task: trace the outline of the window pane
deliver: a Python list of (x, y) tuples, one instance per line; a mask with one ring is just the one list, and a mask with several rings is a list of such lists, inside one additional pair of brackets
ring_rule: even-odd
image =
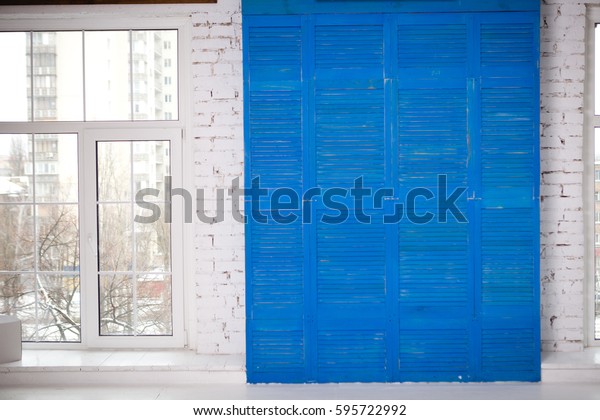
[(27, 292), (30, 287), (25, 287), (25, 282), (23, 282), (24, 275), (20, 274), (0, 274), (0, 314), (16, 316), (17, 312), (21, 310), (25, 304)]
[(34, 99), (33, 104), (35, 121), (83, 121), (83, 65), (82, 32), (32, 32), (33, 77)]
[(170, 224), (165, 222), (165, 203), (151, 203), (157, 208), (147, 209), (142, 209), (136, 206), (136, 214), (144, 219), (137, 220), (159, 219), (150, 223), (141, 222), (135, 223), (136, 238), (136, 270), (139, 272), (150, 272), (165, 273), (171, 271), (170, 264), (170, 251), (171, 247), (170, 238)]
[(101, 202), (129, 202), (131, 198), (131, 142), (97, 142), (97, 178), (98, 200)]
[(14, 273), (16, 274), (0, 274), (0, 314), (16, 316), (21, 320), (22, 326), (22, 336), (24, 341), (36, 341), (37, 324), (36, 315), (36, 295), (34, 278), (33, 274)]
[(129, 31), (86, 31), (84, 35), (85, 43), (85, 109), (86, 113), (85, 117), (87, 121), (110, 120), (131, 120), (131, 106), (130, 97), (131, 89), (129, 81), (130, 70), (129, 57)]
[[(99, 260), (99, 276), (101, 295), (101, 330), (103, 335), (172, 335), (171, 270), (171, 226), (166, 221), (165, 209), (171, 204), (165, 201), (165, 177), (169, 174), (170, 162), (170, 141), (150, 141), (106, 141), (97, 143), (98, 195), (103, 198), (98, 202)], [(137, 192), (144, 189), (143, 204), (135, 201)], [(126, 183), (133, 185), (133, 194), (122, 192), (130, 189)]]
[(38, 270), (43, 271), (79, 271), (79, 237), (78, 205), (39, 205), (36, 212), (37, 220), (37, 244)]
[(137, 335), (172, 335), (172, 329), (171, 287), (171, 277), (152, 273), (137, 276), (137, 320), (136, 331)]
[(2, 52), (2, 65), (0, 65), (0, 90), (3, 100), (0, 100), (0, 121), (30, 121), (30, 102), (28, 99), (28, 95), (31, 89), (29, 75), (30, 66), (29, 41), (29, 33), (23, 32), (0, 32), (0, 49)]
[(4, 301), (2, 312), (17, 315), (23, 321), (23, 340), (28, 341), (60, 341), (71, 342), (80, 340), (79, 275), (79, 230), (77, 172), (78, 161), (77, 148), (77, 134), (36, 134), (35, 136), (25, 135), (0, 135), (0, 218), (2, 225), (0, 232), (0, 270), (4, 288), (1, 297)]
[(78, 151), (76, 134), (47, 134), (43, 135), (35, 135), (35, 157), (36, 169), (35, 184), (36, 202), (69, 203), (74, 203), (78, 201)]
[(598, 24), (595, 27), (595, 79), (595, 114), (600, 116), (600, 54), (600, 29)]
[(7, 202), (11, 203), (22, 202), (32, 202), (33, 198), (33, 191), (32, 180), (33, 172), (31, 135), (18, 134), (0, 134), (0, 203)]
[(13, 271), (17, 272), (28, 271), (33, 271), (35, 267), (34, 255), (35, 256), (33, 212), (33, 206), (20, 204), (6, 204), (2, 203), (0, 206), (0, 220), (2, 220), (2, 229), (0, 229), (0, 271)]
[[(600, 224), (595, 224), (595, 296), (595, 339), (600, 340), (600, 239)], [(600, 220), (600, 201), (597, 200), (600, 196), (600, 180), (598, 174), (600, 171), (600, 128), (595, 128), (595, 187), (595, 197), (596, 199), (594, 203), (595, 209), (595, 220)], [(598, 30), (596, 27), (596, 32), (598, 35)]]
[(168, 141), (138, 141), (133, 143), (132, 155), (133, 155), (134, 196), (138, 194), (141, 190), (149, 189), (147, 194), (143, 197), (145, 201), (164, 201), (167, 177), (170, 173), (170, 162), (169, 151), (170, 145)]
[(129, 271), (133, 269), (132, 216), (132, 204), (98, 204), (99, 255), (99, 270), (103, 272), (122, 271)]
[(135, 327), (135, 317), (133, 293), (132, 278), (128, 276), (115, 274), (113, 275), (100, 276), (100, 335), (134, 335)]
[(80, 282), (78, 276), (69, 276), (49, 274), (37, 274), (37, 293), (39, 297), (38, 310), (37, 341), (52, 342), (80, 342)]
[[(177, 48), (164, 49), (165, 42), (170, 42), (176, 45), (177, 39), (177, 30), (167, 30), (159, 31), (132, 31), (133, 53), (132, 60), (133, 78), (134, 120), (178, 120), (177, 94), (178, 90), (177, 81), (177, 66), (172, 64), (177, 62)], [(165, 97), (170, 97), (170, 102), (165, 101)], [(165, 83), (166, 79), (171, 83)]]

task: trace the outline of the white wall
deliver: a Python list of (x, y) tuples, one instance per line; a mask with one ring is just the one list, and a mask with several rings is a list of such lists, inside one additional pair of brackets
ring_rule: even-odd
[[(584, 347), (585, 314), (584, 215), (583, 210), (583, 121), (585, 62), (585, 19), (586, 9), (584, 3), (570, 0), (544, 0), (542, 4), (541, 33), (541, 149), (542, 186), (541, 225), (542, 345), (544, 351), (578, 351)], [(600, 3), (596, 0), (588, 3)]]
[[(544, 351), (577, 351), (583, 349), (585, 322), (583, 188), (583, 117), (585, 62), (585, 3), (571, 0), (544, 0), (542, 4), (541, 33), (541, 153), (542, 181), (541, 230), (542, 341)], [(195, 107), (197, 186), (205, 188), (228, 187), (231, 179), (242, 174), (243, 161), (241, 56), (239, 0), (219, 0), (218, 13), (195, 14), (194, 43)], [(212, 226), (196, 225), (199, 335), (198, 351), (210, 353), (244, 353), (244, 264), (243, 227), (231, 222)], [(599, 5), (600, 0), (588, 1)]]
[[(210, 216), (215, 207), (216, 189), (229, 189), (237, 176), (243, 186), (244, 141), (243, 136), (243, 97), (241, 37), (241, 0), (219, 0), (218, 4), (202, 6), (207, 11), (193, 14), (193, 42), (192, 63), (194, 114), (193, 122), (195, 186), (205, 190), (205, 196), (212, 200), (205, 210)], [(225, 222), (210, 224), (196, 222), (194, 229), (195, 234), (194, 245), (198, 327), (197, 349), (199, 353), (245, 353), (245, 294), (244, 225), (234, 221), (231, 215), (231, 201), (227, 200)]]

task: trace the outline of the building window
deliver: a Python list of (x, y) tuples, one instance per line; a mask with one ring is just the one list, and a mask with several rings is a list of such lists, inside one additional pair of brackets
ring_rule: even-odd
[[(162, 104), (156, 101), (163, 96), (150, 93), (160, 93), (161, 87), (155, 82), (154, 69), (167, 61), (172, 64), (177, 62), (176, 50), (155, 48), (154, 38), (169, 39), (169, 43), (177, 43), (177, 30), (120, 30), (114, 31), (4, 32), (0, 33), (0, 43), (3, 47), (4, 58), (13, 65), (0, 67), (0, 85), (5, 97), (14, 98), (9, 103), (0, 104), (0, 121), (107, 121), (152, 120), (163, 119), (161, 114)], [(136, 104), (145, 109), (153, 109), (153, 113), (135, 113)], [(165, 81), (165, 85), (171, 85), (177, 73), (177, 68)], [(134, 54), (130, 48), (132, 44), (136, 47)], [(172, 111), (172, 115), (177, 119), (177, 113)], [(57, 108), (58, 101), (62, 105)]]
[[(176, 105), (164, 114), (161, 99), (177, 102), (178, 91), (172, 88), (165, 94), (154, 70), (168, 59), (174, 69), (171, 77), (177, 78), (177, 29), (161, 29), (119, 30), (17, 31), (0, 33), (0, 47), (6, 60), (0, 68), (0, 144), (0, 217), (5, 221), (0, 233), (0, 314), (16, 315), (22, 320), (24, 342), (82, 343), (87, 346), (120, 347), (182, 346), (183, 340), (181, 253), (174, 251), (182, 237), (181, 215), (171, 202), (166, 187), (181, 183), (181, 174), (169, 172), (181, 158), (181, 128)], [(148, 218), (147, 209), (138, 206), (137, 194), (143, 187), (159, 192), (148, 207), (164, 217)], [(173, 223), (166, 223), (164, 216), (169, 213)], [(174, 48), (159, 49), (167, 43)], [(147, 121), (142, 130), (138, 121)]]
[(589, 306), (590, 328), (587, 335), (587, 345), (600, 345), (600, 268), (600, 217), (600, 60), (600, 8), (589, 8), (588, 13), (588, 41), (587, 64), (588, 72), (586, 76), (586, 90), (587, 94), (585, 111), (586, 131), (586, 143), (587, 151), (583, 156), (587, 156), (586, 166), (590, 168), (586, 177), (586, 191), (589, 214), (588, 225), (588, 231), (593, 230), (593, 244), (588, 239), (590, 248), (588, 253), (591, 257), (587, 264), (587, 271), (589, 279), (588, 308)]
[(168, 58), (164, 60), (164, 67), (167, 68), (171, 67), (171, 60), (172, 59)]
[(165, 78), (164, 76), (164, 83), (167, 87), (168, 86), (172, 84), (172, 78), (170, 76), (166, 76)]

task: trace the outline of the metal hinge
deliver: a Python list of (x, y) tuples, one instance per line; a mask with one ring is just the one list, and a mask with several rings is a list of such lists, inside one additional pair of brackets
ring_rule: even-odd
[(467, 197), (467, 201), (480, 201), (482, 200), (481, 197), (477, 197), (475, 196), (475, 192), (473, 191), (470, 197)]

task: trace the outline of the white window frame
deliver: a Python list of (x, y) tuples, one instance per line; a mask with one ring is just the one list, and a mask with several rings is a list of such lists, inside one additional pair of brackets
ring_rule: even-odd
[(585, 303), (584, 307), (585, 319), (585, 346), (600, 346), (600, 340), (595, 339), (595, 295), (596, 291), (595, 282), (596, 261), (595, 252), (596, 239), (595, 228), (596, 223), (595, 218), (596, 197), (595, 188), (596, 175), (595, 164), (595, 127), (600, 128), (600, 115), (595, 115), (595, 101), (600, 100), (600, 98), (595, 98), (596, 83), (595, 76), (596, 57), (595, 26), (600, 23), (600, 7), (588, 6), (586, 16), (586, 68), (584, 116), (584, 184), (583, 188), (584, 198), (585, 252)]
[[(90, 271), (95, 269), (94, 252), (88, 245), (88, 236), (95, 219), (95, 206), (88, 205), (96, 198), (89, 195), (91, 191), (95, 196), (95, 188), (87, 189), (94, 180), (90, 180), (84, 167), (95, 164), (89, 161), (91, 139), (95, 136), (99, 138), (126, 131), (132, 136), (148, 137), (149, 133), (159, 130), (170, 130), (171, 135), (177, 131), (181, 137), (181, 142), (172, 141), (171, 145), (180, 144), (181, 161), (172, 161), (171, 168), (174, 186), (193, 191), (192, 160), (184, 157), (193, 155), (192, 143), (186, 140), (191, 130), (191, 67), (191, 20), (189, 13), (181, 12), (177, 15), (166, 17), (148, 17), (141, 15), (137, 18), (132, 18), (132, 10), (101, 14), (87, 13), (81, 14), (82, 9), (75, 6), (64, 6), (57, 14), (29, 13), (30, 9), (24, 8), (22, 13), (8, 14), (0, 17), (1, 31), (53, 31), (76, 30), (143, 30), (178, 29), (178, 93), (179, 121), (112, 121), (66, 122), (57, 121), (45, 122), (0, 122), (0, 132), (14, 134), (45, 133), (74, 133), (78, 135), (79, 153), (80, 260), (81, 270), (80, 274), (82, 303), (81, 314), (82, 335), (80, 343), (23, 343), (24, 348), (36, 349), (151, 348), (196, 348), (195, 299), (195, 287), (192, 252), (193, 234), (192, 229), (185, 229), (182, 224), (172, 226), (172, 253), (182, 260), (176, 268), (174, 261), (172, 269), (181, 279), (177, 292), (173, 288), (173, 337), (155, 337), (99, 336), (99, 324), (94, 324), (98, 319), (97, 301), (90, 307), (90, 299), (97, 298), (97, 276), (90, 278)], [(182, 217), (183, 205), (173, 200), (173, 221), (178, 214)], [(96, 292), (86, 290), (92, 285)], [(177, 156), (172, 153), (171, 160)]]

